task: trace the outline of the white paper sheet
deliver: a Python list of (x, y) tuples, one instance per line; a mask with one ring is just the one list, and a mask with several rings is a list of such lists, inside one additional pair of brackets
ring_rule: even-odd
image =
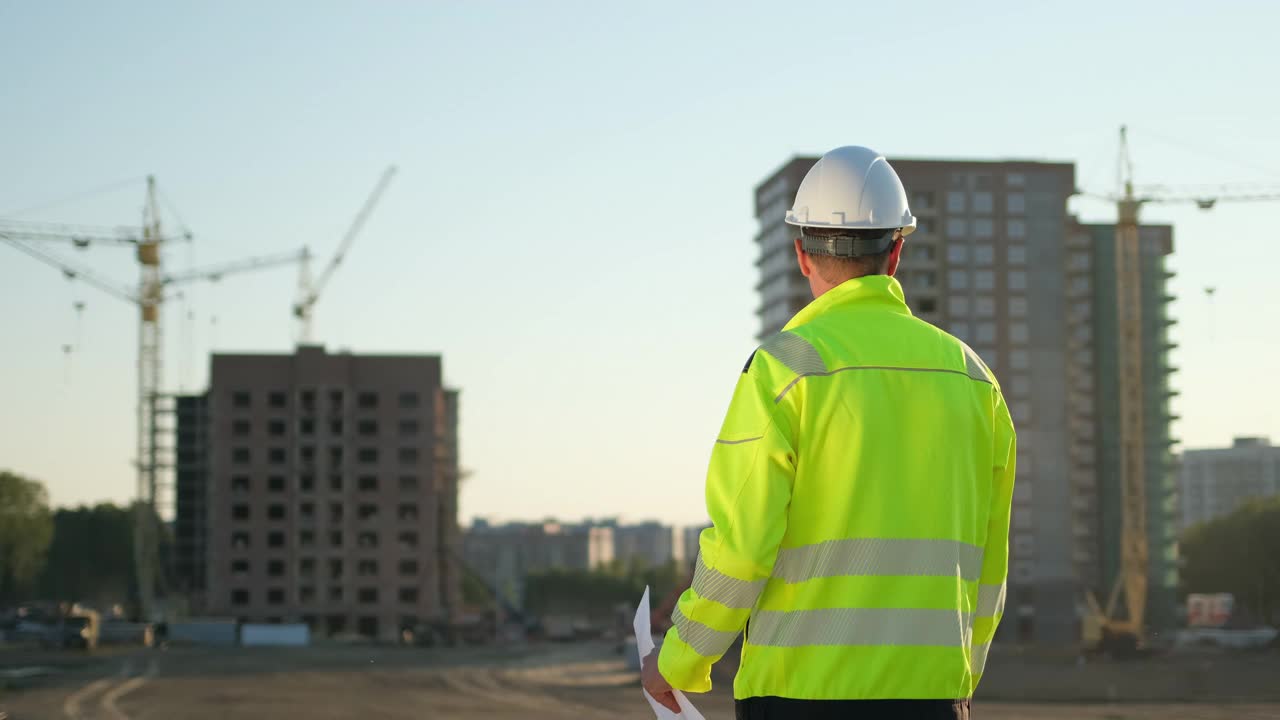
[[(642, 668), (644, 660), (655, 647), (650, 626), (650, 590), (646, 587), (635, 616), (633, 624), (637, 646)], [(692, 705), (682, 692), (678, 691), (673, 692), (681, 710), (679, 714), (674, 713), (659, 703), (646, 691), (642, 689), (646, 699), (654, 711), (658, 720), (705, 720), (704, 716)]]

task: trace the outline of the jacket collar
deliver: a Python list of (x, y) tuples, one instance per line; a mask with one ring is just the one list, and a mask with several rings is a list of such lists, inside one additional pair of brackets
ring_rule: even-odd
[(873, 275), (851, 279), (833, 288), (814, 300), (801, 310), (784, 326), (783, 332), (804, 324), (833, 309), (850, 307), (875, 308), (910, 316), (911, 312), (905, 301), (905, 297), (901, 285), (895, 278), (884, 275)]

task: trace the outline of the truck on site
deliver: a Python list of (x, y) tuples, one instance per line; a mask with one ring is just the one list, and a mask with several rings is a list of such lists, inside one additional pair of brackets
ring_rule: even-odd
[(90, 609), (78, 608), (59, 618), (49, 626), (45, 636), (44, 644), (51, 647), (73, 649), (93, 650), (97, 648), (100, 639), (101, 625), (101, 618), (98, 612)]

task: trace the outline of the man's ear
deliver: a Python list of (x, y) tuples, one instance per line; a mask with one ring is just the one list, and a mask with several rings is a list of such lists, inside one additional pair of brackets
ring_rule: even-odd
[(799, 267), (803, 276), (807, 278), (811, 277), (814, 269), (811, 259), (803, 250), (801, 238), (794, 239), (794, 246)]
[(886, 269), (886, 275), (892, 277), (894, 276), (899, 266), (901, 254), (905, 240), (903, 235), (899, 234), (895, 235), (894, 245), (890, 253)]

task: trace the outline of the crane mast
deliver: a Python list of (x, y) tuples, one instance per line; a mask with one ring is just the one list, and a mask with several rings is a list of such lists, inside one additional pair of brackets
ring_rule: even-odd
[(1150, 558), (1148, 523), (1147, 451), (1148, 447), (1146, 422), (1144, 342), (1142, 245), (1139, 226), (1141, 206), (1150, 203), (1192, 203), (1202, 210), (1211, 210), (1219, 201), (1280, 201), (1280, 193), (1273, 188), (1231, 186), (1201, 187), (1182, 192), (1165, 186), (1155, 186), (1153, 192), (1135, 190), (1126, 127), (1121, 127), (1117, 172), (1120, 193), (1105, 198), (1116, 203), (1117, 214), (1114, 247), (1116, 295), (1119, 424), (1118, 429), (1121, 530), (1119, 570), (1111, 589), (1104, 609), (1090, 592), (1086, 597), (1092, 622), (1101, 635), (1098, 639), (1106, 648), (1125, 653), (1136, 649), (1143, 643), (1148, 593)]
[[(310, 273), (310, 255), (306, 248), (276, 255), (258, 257), (172, 275), (163, 272), (163, 247), (174, 239), (191, 239), (188, 233), (179, 238), (167, 238), (163, 232), (155, 178), (148, 175), (140, 235), (134, 228), (95, 228), (86, 226), (0, 220), (0, 241), (60, 271), (69, 279), (80, 279), (139, 308), (137, 364), (136, 441), (134, 464), (136, 472), (136, 501), (134, 505), (133, 550), (140, 615), (147, 620), (159, 619), (167, 613), (158, 605), (157, 596), (164, 594), (165, 574), (159, 570), (160, 496), (165, 484), (165, 473), (173, 468), (172, 447), (164, 441), (172, 428), (163, 425), (163, 419), (173, 415), (172, 396), (163, 392), (163, 307), (167, 287), (194, 281), (217, 281), (226, 275), (300, 263), (299, 296), (293, 309), (301, 324), (301, 339), (309, 340), (312, 311), (329, 279), (336, 271), (397, 170), (393, 165), (386, 169), (342, 239), (334, 256), (313, 284)], [(38, 247), (44, 241), (67, 241), (81, 250), (95, 243), (134, 247), (139, 268), (139, 279), (136, 291), (120, 287), (78, 264), (69, 262)]]
[[(1118, 214), (1115, 235), (1116, 288), (1119, 382), (1119, 442), (1121, 505), (1121, 554), (1120, 571), (1107, 602), (1108, 631), (1112, 634), (1141, 638), (1146, 604), (1149, 560), (1147, 523), (1145, 402), (1143, 379), (1142, 258), (1139, 224), (1140, 201), (1134, 194), (1131, 162), (1128, 151), (1126, 128), (1121, 127), (1119, 171), (1123, 194), (1117, 201)], [(1116, 613), (1122, 595), (1125, 613), (1120, 617)]]
[[(163, 392), (163, 354), (162, 311), (167, 287), (193, 281), (216, 281), (226, 275), (302, 262), (306, 254), (305, 249), (273, 256), (258, 257), (174, 275), (165, 275), (162, 262), (164, 244), (173, 240), (163, 235), (154, 176), (149, 176), (140, 234), (122, 229), (108, 229), (79, 226), (0, 221), (0, 240), (36, 259), (60, 270), (68, 279), (80, 279), (117, 298), (137, 306), (139, 314), (137, 363), (136, 440), (134, 463), (136, 477), (133, 531), (133, 550), (140, 615), (150, 621), (166, 614), (157, 604), (157, 594), (163, 594), (165, 577), (159, 568), (160, 502), (166, 472), (172, 468), (172, 447), (164, 441), (172, 429), (163, 425), (163, 419), (172, 416), (171, 396)], [(82, 266), (62, 259), (38, 246), (43, 241), (68, 241), (82, 249), (95, 243), (134, 246), (140, 274), (137, 290), (122, 288)]]
[(155, 600), (161, 574), (157, 572), (159, 531), (157, 492), (162, 464), (168, 468), (172, 462), (162, 462), (160, 432), (162, 372), (162, 327), (161, 323), (163, 295), (161, 248), (164, 241), (156, 195), (154, 176), (148, 176), (146, 202), (143, 219), (143, 232), (136, 251), (140, 270), (138, 301), (140, 312), (138, 344), (137, 448), (136, 456), (137, 478), (134, 532), (134, 550), (139, 602), (144, 619), (150, 620), (156, 611)]
[[(133, 532), (133, 551), (140, 613), (148, 620), (155, 615), (157, 590), (162, 588), (163, 574), (158, 572), (159, 516), (158, 507), (162, 473), (173, 465), (166, 453), (170, 450), (162, 441), (161, 419), (168, 410), (162, 406), (166, 396), (162, 392), (162, 309), (165, 281), (162, 269), (162, 247), (171, 240), (163, 235), (154, 176), (148, 176), (141, 233), (120, 227), (110, 230), (76, 225), (5, 222), (0, 223), (0, 239), (32, 257), (57, 268), (69, 279), (80, 279), (113, 296), (135, 305), (139, 312), (137, 364), (137, 392), (135, 409), (136, 443), (133, 464), (136, 472)], [(37, 246), (24, 241), (69, 241), (81, 250), (95, 243), (133, 246), (140, 270), (137, 290), (122, 289), (87, 269), (65, 261)]]

